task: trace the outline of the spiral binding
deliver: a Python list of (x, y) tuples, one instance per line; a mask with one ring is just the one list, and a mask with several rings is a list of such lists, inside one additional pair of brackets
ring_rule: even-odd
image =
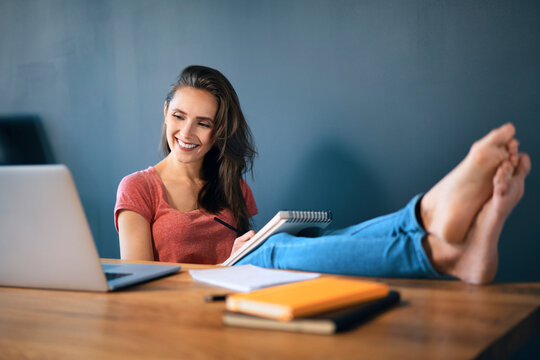
[(328, 223), (332, 221), (333, 215), (331, 211), (283, 211), (284, 215), (288, 222), (297, 223), (307, 222), (318, 223)]

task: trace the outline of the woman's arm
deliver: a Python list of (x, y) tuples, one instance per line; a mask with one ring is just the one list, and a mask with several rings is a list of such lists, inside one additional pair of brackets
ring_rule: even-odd
[(141, 215), (136, 212), (129, 210), (121, 210), (118, 214), (118, 225), (121, 260), (145, 260), (152, 261), (154, 260), (151, 231), (149, 222)]

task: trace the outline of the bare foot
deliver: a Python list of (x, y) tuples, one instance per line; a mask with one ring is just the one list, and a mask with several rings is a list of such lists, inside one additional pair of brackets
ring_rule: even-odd
[(468, 154), (463, 161), (432, 188), (423, 198), (421, 204), (421, 216), (427, 232), (449, 243), (458, 243), (462, 242), (477, 213), (491, 196), (493, 192), (493, 178), (498, 167), (504, 160), (510, 160), (516, 162), (518, 142), (514, 138), (515, 128), (510, 122), (500, 127), (495, 129), (473, 144)]
[(523, 195), (525, 178), (529, 172), (531, 167), (530, 158), (525, 154), (520, 154), (518, 158), (517, 167), (512, 166), (511, 160), (504, 161), (498, 169), (493, 179), (493, 196), (487, 201), (478, 214), (465, 238), (464, 242), (460, 244), (450, 244), (432, 237), (430, 238), (433, 264), (438, 271), (451, 275), (471, 284), (483, 284), (491, 282), (495, 277), (498, 265), (498, 241), (504, 224), (509, 215)]

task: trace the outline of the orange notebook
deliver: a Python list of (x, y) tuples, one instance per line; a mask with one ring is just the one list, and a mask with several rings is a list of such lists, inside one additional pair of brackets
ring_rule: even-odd
[(381, 298), (388, 295), (390, 289), (387, 285), (377, 282), (327, 276), (315, 279), (271, 287), (243, 294), (235, 294), (227, 296), (226, 303), (226, 310), (240, 312), (263, 317), (285, 321), (300, 317), (308, 316), (350, 305), (356, 304)]

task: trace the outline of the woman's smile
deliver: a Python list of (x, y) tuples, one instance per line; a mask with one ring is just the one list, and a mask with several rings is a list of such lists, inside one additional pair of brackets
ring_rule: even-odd
[(182, 150), (186, 151), (190, 151), (194, 149), (200, 145), (188, 143), (181, 140), (177, 138), (177, 143)]

